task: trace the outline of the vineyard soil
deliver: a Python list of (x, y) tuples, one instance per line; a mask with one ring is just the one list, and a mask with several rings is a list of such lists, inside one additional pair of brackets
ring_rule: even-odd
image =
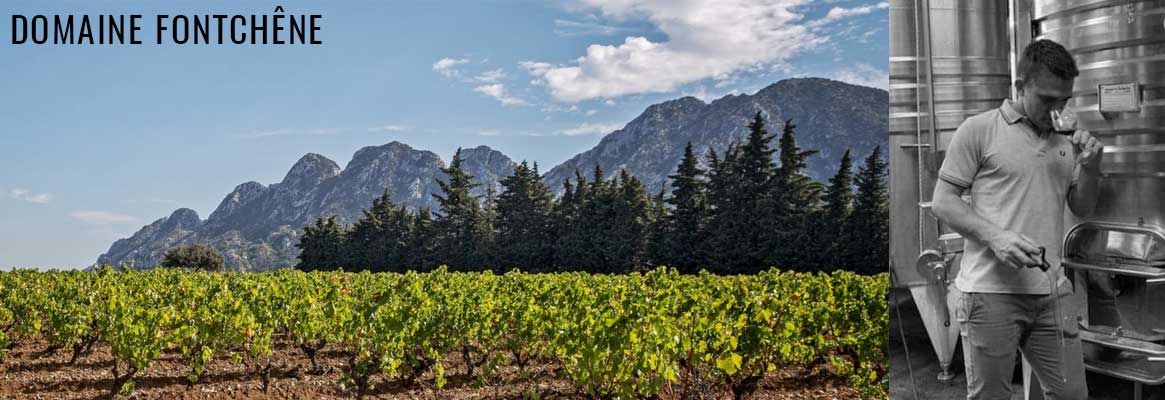
[[(355, 398), (354, 394), (337, 386), (344, 360), (338, 352), (325, 349), (319, 362), (331, 370), (321, 375), (309, 374), (310, 362), (304, 354), (284, 339), (275, 343), (275, 366), (268, 391), (263, 393), (261, 378), (247, 373), (243, 365), (221, 358), (214, 360), (201, 382), (188, 386), (185, 376), (187, 371), (179, 353), (166, 352), (137, 378), (137, 390), (131, 398), (146, 399), (330, 399)], [(8, 354), (8, 359), (0, 365), (0, 399), (110, 399), (112, 359), (107, 346), (98, 345), (90, 356), (79, 358), (74, 366), (67, 363), (72, 352), (64, 349), (47, 355), (48, 342), (38, 339), (21, 343)], [(380, 377), (375, 381), (376, 387), (367, 398), (386, 399), (520, 399), (524, 393), (539, 393), (543, 399), (584, 399), (567, 379), (557, 376), (558, 366), (551, 364), (532, 366), (530, 378), (522, 378), (515, 367), (504, 368), (493, 386), (477, 387), (475, 379), (467, 378), (464, 366), (456, 356), (447, 360), (449, 371), (448, 382), (443, 389), (433, 388), (431, 376), (425, 376), (425, 381), (409, 386)], [(766, 375), (752, 399), (860, 399), (859, 392), (845, 384), (844, 380), (831, 374), (825, 365), (809, 369), (794, 367), (776, 370)], [(730, 394), (722, 388), (710, 388), (704, 398), (730, 398)]]

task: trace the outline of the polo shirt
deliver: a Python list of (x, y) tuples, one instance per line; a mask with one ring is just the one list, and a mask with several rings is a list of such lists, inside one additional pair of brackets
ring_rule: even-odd
[[(1002, 228), (1025, 236), (1046, 249), (1046, 259), (1053, 268), (1051, 277), (1063, 277), (1060, 267), (1065, 210), (1069, 191), (1073, 183), (1076, 160), (1067, 136), (1050, 133), (1041, 138), (1035, 130), (1015, 108), (1011, 100), (1005, 100), (999, 108), (987, 111), (969, 118), (960, 125), (954, 134), (939, 172), (939, 179), (969, 191), (971, 208), (984, 218)], [(1024, 294), (1050, 294), (1049, 276), (1038, 268), (1013, 268), (1002, 262), (984, 242), (966, 238), (959, 272), (954, 284), (963, 292)]]

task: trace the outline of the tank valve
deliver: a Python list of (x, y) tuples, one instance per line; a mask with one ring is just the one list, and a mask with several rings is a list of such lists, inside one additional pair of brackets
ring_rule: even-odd
[(919, 274), (927, 278), (930, 283), (936, 283), (945, 286), (950, 283), (948, 274), (949, 266), (949, 259), (936, 250), (930, 249), (921, 253), (917, 259), (916, 268)]

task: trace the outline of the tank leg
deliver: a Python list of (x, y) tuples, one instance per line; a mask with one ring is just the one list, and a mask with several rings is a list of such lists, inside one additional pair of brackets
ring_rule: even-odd
[(941, 370), (937, 377), (938, 381), (945, 384), (951, 384), (954, 380), (955, 374), (949, 371), (951, 366), (949, 362), (945, 363), (940, 363), (940, 368)]

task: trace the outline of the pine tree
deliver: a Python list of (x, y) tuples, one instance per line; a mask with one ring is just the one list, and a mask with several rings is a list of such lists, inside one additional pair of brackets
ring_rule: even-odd
[(829, 271), (836, 269), (843, 263), (842, 257), (846, 251), (846, 245), (844, 227), (851, 214), (854, 197), (853, 188), (852, 160), (850, 150), (847, 149), (841, 159), (837, 173), (830, 179), (828, 187), (823, 196), (824, 206), (817, 214), (814, 232), (815, 253), (819, 255), (817, 262), (819, 269)]
[(581, 260), (585, 257), (586, 245), (585, 227), (582, 218), (583, 199), (589, 196), (588, 183), (576, 169), (575, 175), (576, 183), (573, 187), (569, 178), (564, 181), (564, 193), (556, 208), (555, 215), (555, 227), (554, 262), (556, 271), (571, 271), (582, 270)]
[(846, 259), (853, 271), (866, 274), (874, 274), (887, 271), (889, 267), (888, 260), (888, 222), (889, 218), (887, 188), (887, 167), (879, 146), (866, 158), (855, 179), (857, 189), (853, 211), (848, 221), (847, 232), (852, 235), (847, 243)]
[(618, 193), (618, 186), (606, 180), (602, 169), (599, 165), (595, 164), (589, 184), (585, 186), (581, 185), (576, 193), (576, 200), (580, 206), (579, 215), (576, 221), (579, 248), (577, 254), (573, 258), (577, 265), (584, 271), (600, 273), (613, 271), (617, 269), (613, 260), (613, 253), (605, 246), (612, 243), (613, 239), (605, 235), (614, 230), (615, 219), (614, 215)]
[(772, 226), (780, 228), (771, 230), (775, 234), (768, 236), (769, 244), (765, 247), (772, 250), (766, 261), (767, 265), (778, 265), (787, 269), (809, 271), (813, 270), (819, 255), (805, 250), (813, 247), (815, 237), (812, 232), (811, 218), (819, 204), (822, 186), (803, 173), (807, 165), (807, 159), (816, 154), (817, 150), (803, 150), (796, 144), (795, 131), (796, 125), (790, 120), (786, 120), (779, 142), (779, 154), (780, 166), (776, 169), (773, 177), (771, 201), (773, 202)]
[(711, 273), (728, 274), (746, 264), (750, 249), (747, 240), (749, 232), (741, 230), (742, 221), (746, 221), (747, 216), (743, 215), (743, 200), (737, 189), (740, 185), (740, 175), (735, 169), (739, 155), (738, 144), (732, 143), (726, 148), (722, 158), (716, 155), (715, 151), (710, 149), (707, 156), (709, 166), (707, 190), (708, 196), (708, 237), (700, 246), (702, 254), (707, 255), (707, 268)]
[(381, 196), (374, 200), (370, 208), (364, 210), (362, 218), (356, 222), (348, 235), (346, 256), (344, 260), (345, 266), (354, 270), (367, 269), (376, 272), (387, 271), (398, 266), (401, 261), (403, 251), (406, 246), (408, 232), (402, 220), (406, 214), (403, 208), (399, 208), (393, 203), (387, 189)]
[[(531, 272), (550, 272), (553, 266), (552, 198), (549, 188), (543, 183), (535, 169), (530, 169), (524, 161), (515, 167), (513, 174), (500, 181), (504, 189), (497, 202), (497, 217), (496, 221), (498, 266), (507, 269), (516, 267)], [(568, 193), (564, 196), (564, 202), (570, 201), (566, 197)], [(566, 186), (569, 193), (570, 187), (568, 181)]]
[(346, 231), (336, 220), (336, 216), (332, 216), (327, 219), (317, 218), (315, 224), (306, 226), (300, 241), (296, 245), (301, 251), (298, 257), (299, 261), (295, 268), (304, 271), (322, 270), (329, 271), (341, 268), (345, 249)]
[(482, 215), (483, 219), (481, 232), (482, 236), (479, 240), (479, 251), (480, 261), (485, 269), (490, 269), (497, 268), (497, 247), (496, 238), (497, 234), (496, 230), (497, 208), (497, 194), (492, 185), (487, 186), (485, 197), (482, 200)]
[(435, 243), (436, 233), (431, 211), (426, 207), (418, 210), (411, 220), (409, 231), (409, 239), (408, 254), (403, 264), (407, 269), (423, 271), (428, 271), (436, 268), (434, 261)]
[(448, 177), (447, 181), (437, 181), (444, 195), (433, 194), (439, 204), (439, 215), (436, 221), (436, 262), (440, 265), (446, 265), (452, 270), (472, 271), (484, 269), (483, 253), (486, 237), (484, 215), (478, 199), (469, 192), (477, 185), (471, 182), (473, 178), (462, 169), (461, 149), (459, 147), (448, 168), (441, 169)]
[[(661, 259), (657, 261), (676, 268), (683, 273), (694, 273), (707, 262), (701, 245), (706, 236), (708, 214), (705, 183), (702, 179), (705, 171), (701, 169), (692, 148), (692, 143), (688, 142), (685, 148), (683, 157), (674, 175), (669, 175), (673, 189), (671, 196), (665, 201), (673, 207), (671, 213), (664, 218), (665, 222), (660, 230)], [(719, 164), (714, 152), (710, 152), (710, 164)]]
[(772, 156), (775, 151), (768, 146), (773, 137), (768, 134), (764, 120), (758, 110), (749, 126), (749, 134), (746, 143), (740, 147), (730, 146), (723, 159), (718, 161), (711, 175), (709, 185), (710, 192), (715, 194), (712, 217), (712, 232), (705, 248), (711, 258), (712, 268), (715, 272), (738, 274), (752, 273), (767, 268), (775, 244), (782, 228), (780, 222), (783, 210), (778, 209), (774, 196), (774, 177), (776, 169)]
[(648, 266), (647, 253), (647, 242), (651, 220), (650, 200), (642, 182), (622, 168), (617, 180), (609, 186), (608, 206), (605, 211), (599, 215), (601, 228), (598, 233), (596, 246), (591, 250), (606, 253), (606, 263), (601, 265), (601, 272), (620, 273), (646, 270)]
[(667, 244), (667, 240), (670, 235), (669, 227), (670, 223), (669, 221), (672, 217), (665, 194), (665, 189), (661, 187), (659, 192), (651, 199), (650, 206), (650, 225), (647, 240), (647, 253), (646, 257), (650, 268), (654, 268), (660, 266), (667, 266), (675, 268), (674, 263), (671, 263), (672, 255), (668, 253)]

